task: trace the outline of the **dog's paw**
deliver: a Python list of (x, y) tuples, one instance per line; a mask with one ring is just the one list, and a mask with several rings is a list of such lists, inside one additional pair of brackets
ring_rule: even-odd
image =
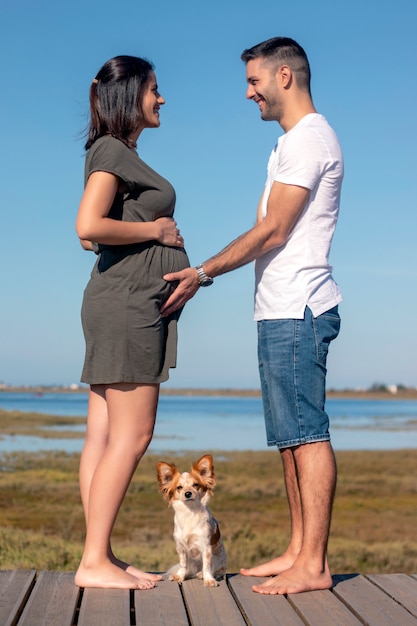
[(208, 587), (212, 587), (219, 586), (219, 583), (213, 578), (208, 578), (204, 579), (204, 585)]
[(186, 575), (186, 571), (184, 568), (180, 568), (175, 571), (170, 572), (169, 580), (179, 582), (177, 583), (182, 583), (185, 579)]
[(176, 574), (174, 574), (169, 577), (170, 582), (171, 581), (174, 581), (178, 583), (182, 583), (184, 581), (184, 577), (180, 575)]

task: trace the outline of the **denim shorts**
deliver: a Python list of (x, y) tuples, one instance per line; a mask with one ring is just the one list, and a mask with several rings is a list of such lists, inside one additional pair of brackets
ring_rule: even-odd
[(268, 446), (276, 446), (280, 449), (297, 446), (303, 444), (330, 440), (329, 419), (325, 409), (326, 371), (326, 361), (330, 342), (337, 337), (340, 327), (340, 318), (337, 306), (314, 319), (310, 309), (306, 306), (304, 319), (263, 320), (258, 322), (258, 356), (267, 440)]

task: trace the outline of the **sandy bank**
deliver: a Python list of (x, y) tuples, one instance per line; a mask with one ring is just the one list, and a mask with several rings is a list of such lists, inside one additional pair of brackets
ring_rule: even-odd
[[(332, 389), (327, 392), (327, 398), (343, 398), (369, 400), (417, 400), (417, 389), (402, 389), (395, 393), (391, 393), (387, 391), (357, 390), (353, 389), (339, 390)], [(259, 389), (214, 388), (168, 388), (161, 386), (161, 395), (180, 396), (215, 396), (246, 397), (260, 397), (261, 393)], [(0, 393), (28, 393), (33, 394), (56, 393), (80, 393), (89, 391), (87, 387), (43, 386), (17, 386), (15, 387), (9, 386), (4, 388), (0, 388)]]

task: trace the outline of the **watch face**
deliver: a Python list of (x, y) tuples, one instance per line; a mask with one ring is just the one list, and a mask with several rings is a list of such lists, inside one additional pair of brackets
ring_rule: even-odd
[(197, 270), (199, 283), (200, 286), (204, 287), (212, 285), (214, 281), (213, 280), (212, 278), (206, 275), (202, 267), (201, 266), (197, 266)]

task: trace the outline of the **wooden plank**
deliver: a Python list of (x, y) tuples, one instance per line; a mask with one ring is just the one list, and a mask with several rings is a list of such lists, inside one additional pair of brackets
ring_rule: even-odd
[(292, 594), (288, 595), (289, 602), (303, 619), (305, 623), (312, 624), (320, 624), (320, 626), (359, 626), (363, 623), (358, 620), (346, 606), (329, 590), (315, 591), (306, 593)]
[[(362, 624), (369, 626), (417, 626), (417, 575), (395, 574), (334, 576), (334, 591), (320, 591), (284, 596), (272, 596), (254, 593), (251, 586), (266, 579), (231, 574), (217, 587), (207, 589), (200, 580), (185, 581), (181, 587), (176, 582), (162, 581), (153, 590), (143, 591), (84, 589), (78, 617), (78, 626), (128, 626), (135, 623), (139, 626), (234, 626), (317, 626), (358, 626)], [(18, 570), (14, 571), (0, 571), (0, 626), (73, 626), (80, 592), (74, 584), (72, 573), (41, 571), (37, 579), (35, 570)]]
[(413, 615), (417, 618), (417, 580), (405, 574), (397, 573), (399, 574), (366, 575), (367, 578), (376, 585), (397, 602), (403, 606)]
[(19, 626), (44, 626), (53, 624), (55, 626), (72, 626), (76, 610), (79, 592), (78, 588), (74, 585), (74, 574), (71, 572), (63, 572), (41, 571), (37, 579), (36, 584), (27, 602), (19, 622)]
[(257, 593), (252, 590), (252, 585), (259, 584), (268, 578), (256, 577), (248, 577), (237, 574), (227, 576), (228, 584), (242, 613), (246, 618), (248, 624), (252, 626), (303, 626), (304, 623), (289, 604), (285, 596), (281, 595), (266, 595)]
[(120, 589), (109, 589), (89, 588), (84, 590), (78, 620), (78, 626), (129, 626), (131, 622), (130, 616), (131, 594), (130, 590)]
[(182, 596), (180, 587), (177, 582), (169, 581), (160, 581), (154, 589), (144, 591), (134, 590), (135, 611), (136, 621), (137, 626), (189, 626), (189, 623)]
[(202, 580), (195, 579), (187, 580), (182, 583), (182, 592), (187, 609), (191, 626), (245, 626), (245, 622), (230, 592), (224, 579), (219, 582), (219, 586), (215, 587), (205, 587)]
[(0, 623), (4, 626), (14, 626), (17, 622), (24, 607), (26, 601), (35, 583), (36, 574), (35, 570), (5, 570), (0, 572)]
[(363, 576), (358, 575), (343, 575), (333, 577), (335, 584), (333, 592), (340, 600), (344, 602), (353, 613), (365, 624), (372, 626), (416, 626), (417, 620), (405, 609), (395, 602)]

